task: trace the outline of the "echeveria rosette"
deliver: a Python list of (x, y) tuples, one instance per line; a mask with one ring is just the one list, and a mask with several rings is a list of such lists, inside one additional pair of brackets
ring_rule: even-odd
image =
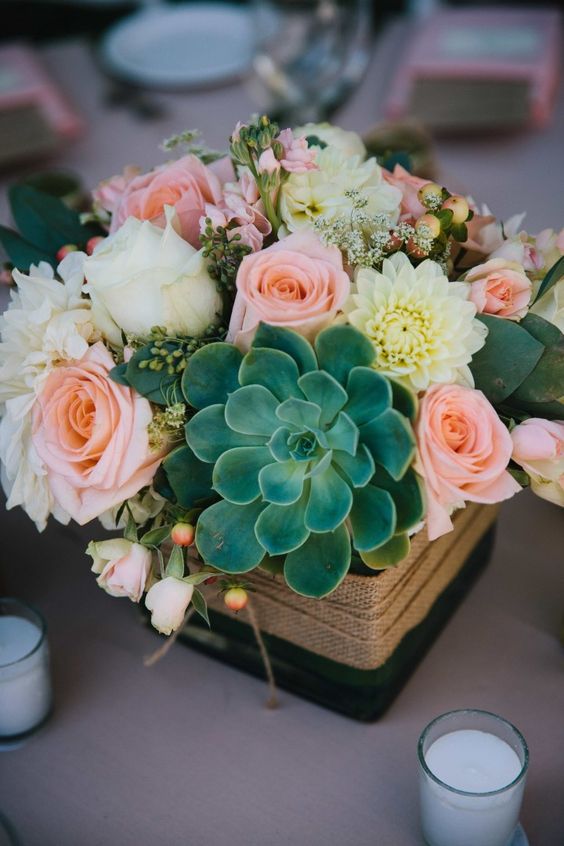
[(180, 486), (184, 506), (202, 498), (206, 476), (221, 499), (204, 510), (198, 520), (196, 543), (204, 562), (230, 574), (248, 572), (272, 556), (284, 556), (284, 576), (294, 592), (320, 598), (335, 589), (349, 570), (353, 545), (366, 566), (377, 569), (397, 563), (409, 550), (408, 530), (421, 520), (423, 513), (422, 495), (411, 464), (414, 453), (414, 437), (408, 416), (416, 414), (413, 394), (372, 369), (374, 346), (352, 326), (334, 326), (319, 333), (314, 347), (293, 331), (261, 324), (249, 352), (244, 357), (234, 346), (224, 343), (209, 344), (191, 357), (182, 382), (187, 401), (199, 410), (186, 425), (187, 444), (166, 460), (164, 466), (174, 492)]

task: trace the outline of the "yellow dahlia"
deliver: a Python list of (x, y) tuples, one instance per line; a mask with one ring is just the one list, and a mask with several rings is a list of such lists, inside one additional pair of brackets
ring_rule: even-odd
[(483, 346), (487, 330), (481, 322), (475, 319), (476, 306), (468, 300), (468, 288), (464, 283), (449, 282), (439, 264), (428, 259), (415, 268), (404, 253), (398, 253), (383, 262), (382, 273), (366, 267), (358, 270), (355, 280), (357, 290), (351, 296), (346, 306), (349, 322), (366, 335), (373, 343), (377, 354), (374, 367), (385, 374), (405, 382), (419, 392), (434, 383), (448, 383), (458, 381), (473, 384), (468, 364), (473, 354)]

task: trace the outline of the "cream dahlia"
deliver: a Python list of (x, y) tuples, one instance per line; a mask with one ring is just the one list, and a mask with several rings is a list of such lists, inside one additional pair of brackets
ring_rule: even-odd
[(473, 384), (468, 365), (474, 353), (484, 345), (487, 331), (483, 324), (475, 319), (476, 306), (468, 300), (468, 289), (463, 283), (449, 282), (440, 265), (428, 259), (414, 268), (405, 254), (398, 253), (383, 261), (382, 273), (367, 267), (360, 269), (355, 278), (356, 292), (352, 294), (346, 307), (349, 321), (373, 342), (377, 355), (374, 367), (389, 376), (402, 380), (418, 391), (425, 390), (430, 384), (460, 381), (466, 384)]

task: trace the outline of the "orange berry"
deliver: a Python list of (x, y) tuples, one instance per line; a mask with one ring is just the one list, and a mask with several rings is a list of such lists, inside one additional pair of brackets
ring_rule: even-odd
[(100, 242), (104, 240), (103, 236), (94, 236), (87, 241), (86, 246), (86, 251), (87, 255), (92, 255), (95, 248)]
[(195, 532), (194, 528), (191, 524), (183, 522), (178, 522), (173, 526), (171, 533), (171, 538), (174, 544), (183, 547), (191, 546), (194, 542)]
[(234, 587), (227, 590), (224, 595), (224, 601), (227, 608), (236, 613), (244, 608), (248, 602), (248, 595), (246, 589), (239, 587)]
[(69, 253), (73, 252), (78, 251), (78, 247), (73, 244), (66, 244), (59, 249), (56, 254), (56, 258), (57, 262), (61, 262)]
[(436, 207), (442, 200), (443, 192), (443, 188), (435, 182), (428, 182), (418, 190), (418, 198), (423, 205), (427, 207)]
[(452, 224), (460, 224), (465, 222), (468, 218), (470, 209), (466, 198), (459, 195), (453, 195), (443, 202), (442, 208), (452, 211), (453, 215), (452, 220)]
[(440, 234), (441, 230), (440, 222), (435, 215), (428, 213), (421, 216), (415, 223), (415, 228), (418, 232), (422, 229), (427, 229), (433, 239), (437, 238)]

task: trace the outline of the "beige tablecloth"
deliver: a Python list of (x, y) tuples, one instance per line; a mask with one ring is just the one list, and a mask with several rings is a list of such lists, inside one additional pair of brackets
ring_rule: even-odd
[[(522, 818), (532, 846), (564, 845), (564, 651), (557, 638), (564, 611), (563, 512), (524, 493), (503, 508), (494, 560), (384, 718), (374, 725), (357, 724), (285, 693), (279, 711), (265, 710), (263, 683), (179, 646), (153, 668), (145, 669), (141, 659), (159, 643), (153, 633), (139, 624), (135, 605), (106, 597), (95, 584), (82, 551), (92, 530), (52, 526), (41, 537), (21, 512), (2, 514), (1, 573), (7, 592), (35, 603), (48, 618), (57, 708), (49, 725), (23, 748), (0, 754), (0, 807), (19, 828), (24, 846), (337, 846), (414, 846), (421, 843), (418, 824), (416, 742), (421, 729), (436, 714), (457, 707), (480, 707), (504, 714), (522, 730), (530, 745), (531, 765)], [(167, 113), (158, 122), (142, 123), (123, 110), (103, 107), (104, 82), (84, 45), (70, 43), (44, 51), (50, 67), (88, 120), (88, 135), (68, 151), (61, 163), (80, 171), (89, 183), (119, 170), (126, 161), (154, 164), (160, 139), (182, 128), (200, 126), (211, 145), (220, 145), (238, 118), (245, 117), (253, 106), (240, 86), (191, 95), (158, 97)], [(469, 190), (503, 216), (528, 208), (531, 231), (564, 222), (561, 179), (564, 109), (561, 105), (550, 131), (496, 138), (460, 140), (439, 146), (444, 181), (452, 188)], [(344, 126), (365, 130), (380, 112), (382, 94), (404, 42), (405, 30), (395, 27), (379, 45), (366, 81), (339, 118)]]

